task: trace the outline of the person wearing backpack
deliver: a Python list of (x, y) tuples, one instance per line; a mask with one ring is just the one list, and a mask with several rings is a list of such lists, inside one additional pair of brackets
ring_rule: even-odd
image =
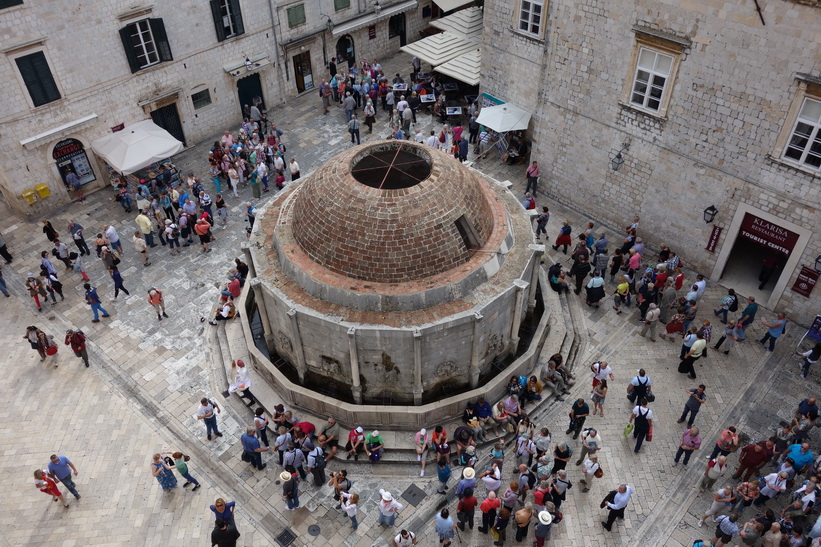
[(76, 356), (82, 359), (86, 367), (89, 367), (88, 353), (86, 347), (86, 338), (82, 330), (67, 329), (64, 344), (69, 345)]
[(580, 482), (584, 485), (582, 492), (584, 493), (588, 492), (593, 482), (594, 478), (603, 478), (603, 473), (596, 454), (591, 454), (583, 461), (583, 478)]
[(630, 402), (634, 404), (637, 400), (641, 401), (651, 389), (651, 379), (646, 374), (645, 370), (642, 368), (637, 371), (638, 375), (633, 378), (627, 388), (627, 397)]
[(719, 308), (713, 311), (715, 316), (721, 316), (721, 323), (726, 324), (728, 320), (728, 312), (736, 312), (738, 309), (738, 298), (733, 288), (728, 289), (728, 295), (723, 298)]
[(324, 455), (324, 452), (321, 447), (316, 446), (308, 453), (307, 460), (307, 471), (313, 475), (315, 486), (320, 487), (324, 485), (326, 478), (324, 470), (326, 463)]
[(571, 237), (571, 233), (572, 229), (568, 220), (564, 221), (556, 240), (554, 245), (552, 245), (553, 250), (557, 251), (559, 246), (563, 246), (563, 252), (566, 256), (568, 247), (572, 242)]

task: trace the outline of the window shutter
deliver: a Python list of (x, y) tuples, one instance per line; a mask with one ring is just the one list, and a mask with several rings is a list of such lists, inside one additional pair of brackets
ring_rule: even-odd
[(240, 35), (244, 34), (244, 27), (240, 5), (239, 0), (229, 0), (230, 9), (234, 25), (235, 35)]
[(61, 97), (53, 78), (45, 56), (43, 52), (37, 52), (15, 60), (22, 77), (31, 97), (33, 105), (37, 107), (57, 100)]
[(23, 0), (0, 0), (0, 9), (8, 8), (14, 6), (23, 4)]
[(213, 18), (218, 41), (223, 41), (226, 39), (222, 19), (221, 13), (220, 0), (209, 0)]
[(149, 23), (153, 39), (154, 39), (160, 61), (172, 61), (173, 59), (164, 24), (162, 18), (154, 18), (149, 19)]
[(287, 9), (288, 22), (290, 29), (306, 22), (304, 4), (299, 4), (299, 5), (291, 7)]
[(136, 54), (134, 47), (131, 41), (131, 25), (130, 25), (123, 28), (121, 28), (119, 32), (122, 40), (126, 58), (132, 73), (135, 73), (140, 70), (140, 66)]

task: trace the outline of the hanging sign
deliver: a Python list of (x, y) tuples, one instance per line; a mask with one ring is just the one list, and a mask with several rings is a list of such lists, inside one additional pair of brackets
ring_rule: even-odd
[(710, 252), (715, 252), (718, 240), (721, 234), (722, 228), (718, 226), (713, 226), (712, 230), (706, 249)]
[(813, 269), (803, 265), (802, 268), (792, 288), (793, 291), (805, 297), (809, 297), (819, 277), (819, 273)]

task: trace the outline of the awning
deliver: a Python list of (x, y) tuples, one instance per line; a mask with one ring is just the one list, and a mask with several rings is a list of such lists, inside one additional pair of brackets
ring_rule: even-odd
[(434, 3), (444, 12), (446, 12), (454, 10), (473, 3), (473, 0), (434, 0)]
[(229, 64), (223, 66), (223, 70), (235, 77), (248, 73), (252, 73), (262, 68), (271, 64), (271, 62), (267, 54), (258, 54), (247, 58), (253, 63), (250, 69), (246, 67), (245, 59), (235, 61)]
[(19, 141), (22, 146), (27, 148), (34, 145), (38, 145), (43, 140), (48, 139), (64, 131), (71, 130), (85, 123), (97, 118), (96, 112), (83, 117), (66, 123), (31, 137)]
[(463, 36), (451, 33), (446, 31), (423, 39), (401, 47), (400, 50), (411, 55), (413, 55), (435, 67), (476, 48), (478, 46), (473, 42), (465, 39)]
[(394, 5), (383, 7), (378, 15), (374, 12), (343, 22), (343, 23), (334, 26), (332, 33), (333, 36), (340, 36), (364, 27), (372, 25), (379, 21), (390, 17), (393, 15), (404, 12), (417, 6), (417, 0), (408, 0)]
[(476, 7), (470, 7), (443, 18), (431, 22), (431, 26), (471, 39), (481, 41), (482, 37), (483, 19), (483, 9)]
[(472, 86), (478, 85), (480, 81), (481, 63), (481, 47), (477, 48), (435, 67), (436, 72), (447, 75), (455, 79)]
[(506, 103), (496, 106), (490, 106), (482, 108), (477, 119), (478, 123), (500, 133), (518, 130), (526, 130), (528, 126), (531, 114), (511, 103)]
[(183, 150), (184, 145), (165, 130), (158, 126), (151, 120), (144, 120), (128, 126), (122, 130), (105, 136), (93, 141), (92, 148), (96, 154), (102, 158), (112, 167), (119, 172), (125, 175), (132, 173), (155, 162), (169, 157)]

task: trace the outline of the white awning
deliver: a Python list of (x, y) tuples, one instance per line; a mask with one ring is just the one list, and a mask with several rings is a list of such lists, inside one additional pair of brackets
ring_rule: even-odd
[(64, 131), (73, 129), (89, 121), (96, 119), (97, 117), (96, 113), (91, 114), (83, 117), (66, 123), (31, 137), (19, 141), (22, 146), (28, 148), (33, 145), (37, 145), (44, 140), (52, 137)]
[(483, 24), (483, 9), (476, 7), (471, 7), (459, 11), (451, 15), (431, 22), (431, 26), (459, 35), (462, 35), (469, 39), (481, 41)]
[(417, 57), (433, 66), (437, 66), (468, 52), (476, 48), (477, 44), (472, 41), (466, 39), (462, 36), (445, 31), (439, 34), (433, 35), (401, 47), (400, 50), (404, 52)]
[(473, 86), (478, 85), (480, 81), (481, 63), (481, 47), (475, 49), (448, 61), (434, 68), (436, 72), (447, 75), (457, 80)]
[(132, 173), (155, 162), (169, 157), (183, 150), (184, 145), (165, 130), (158, 126), (151, 120), (144, 120), (128, 126), (122, 130), (96, 139), (92, 144), (92, 149), (111, 166), (124, 175)]
[(478, 123), (501, 133), (518, 130), (526, 130), (528, 126), (531, 115), (530, 113), (511, 103), (506, 103), (496, 106), (490, 106), (482, 108), (477, 119)]
[(398, 4), (387, 6), (382, 8), (379, 14), (373, 12), (353, 19), (334, 26), (332, 33), (333, 36), (340, 36), (364, 27), (372, 25), (379, 21), (390, 17), (393, 15), (407, 11), (417, 6), (417, 0), (407, 0)]
[(224, 71), (236, 77), (247, 73), (251, 73), (271, 64), (271, 62), (267, 54), (257, 54), (248, 58), (252, 65), (250, 69), (246, 66), (244, 59), (236, 61), (223, 66)]
[(446, 12), (454, 10), (473, 3), (473, 0), (434, 0), (434, 3), (444, 12)]

